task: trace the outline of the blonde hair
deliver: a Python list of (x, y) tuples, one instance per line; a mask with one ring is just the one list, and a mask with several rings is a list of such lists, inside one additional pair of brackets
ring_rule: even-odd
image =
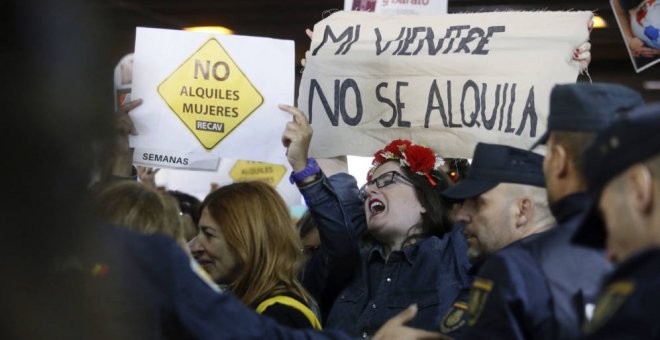
[(160, 233), (170, 236), (179, 243), (185, 243), (183, 236), (183, 227), (177, 200), (171, 196), (158, 192), (136, 182), (124, 180), (120, 181), (108, 182), (95, 188), (92, 192), (93, 196), (93, 209), (97, 218), (147, 234)]
[(240, 298), (245, 305), (252, 306), (266, 298), (288, 292), (292, 292), (312, 303), (312, 298), (296, 278), (303, 260), (302, 245), (287, 206), (278, 193), (268, 184), (256, 181), (231, 184), (220, 188), (208, 195), (202, 204), (202, 209), (206, 208), (211, 216), (220, 227), (224, 237), (237, 262), (237, 271), (228, 287)]

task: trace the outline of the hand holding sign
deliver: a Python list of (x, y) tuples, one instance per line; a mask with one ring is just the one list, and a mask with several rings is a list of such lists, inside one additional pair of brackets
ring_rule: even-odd
[[(302, 67), (305, 67), (306, 61), (306, 60), (309, 56), (309, 49), (305, 52), (305, 56), (300, 62)], [(305, 32), (308, 37), (309, 37), (310, 41), (313, 39), (313, 31), (310, 29), (306, 29)]]
[(591, 55), (590, 51), (591, 45), (589, 42), (585, 42), (575, 49), (573, 56), (573, 60), (579, 62), (581, 72), (586, 70), (591, 60)]
[(132, 165), (133, 150), (129, 145), (129, 135), (137, 135), (133, 122), (128, 113), (143, 103), (141, 99), (136, 99), (120, 106), (115, 113), (114, 122), (116, 133), (110, 152), (110, 174), (106, 173), (104, 177), (108, 175), (123, 177), (130, 177), (132, 173), (131, 167)]
[(151, 189), (157, 189), (157, 187), (155, 179), (156, 175), (160, 170), (160, 168), (147, 167), (141, 166), (137, 166), (138, 177), (143, 184), (147, 187)]

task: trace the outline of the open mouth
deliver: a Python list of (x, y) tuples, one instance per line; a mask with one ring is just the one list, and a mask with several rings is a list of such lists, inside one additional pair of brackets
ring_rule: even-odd
[(369, 201), (369, 209), (372, 215), (375, 215), (380, 213), (384, 211), (385, 210), (385, 206), (383, 202), (377, 199), (373, 199)]

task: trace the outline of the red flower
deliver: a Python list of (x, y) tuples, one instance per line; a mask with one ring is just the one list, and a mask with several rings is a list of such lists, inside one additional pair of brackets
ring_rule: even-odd
[(412, 172), (419, 173), (426, 173), (432, 170), (435, 164), (436, 157), (430, 148), (417, 145), (410, 145), (407, 149), (405, 153), (405, 158), (409, 165)]
[(374, 165), (379, 165), (389, 160), (397, 160), (402, 158), (402, 154), (412, 143), (411, 141), (398, 139), (394, 140), (382, 149), (377, 151), (374, 155), (374, 161), (371, 163)]
[(393, 141), (382, 150), (388, 152), (386, 151), (392, 152), (392, 153), (400, 158), (402, 153), (403, 152), (413, 143), (408, 140), (404, 140), (398, 139)]
[(372, 161), (372, 165), (374, 166), (382, 164), (387, 160), (382, 156), (382, 150), (378, 150), (374, 155), (374, 160)]
[(401, 166), (406, 166), (413, 172), (422, 175), (426, 175), (432, 185), (435, 185), (435, 183), (428, 174), (434, 168), (436, 160), (436, 156), (430, 148), (414, 144), (408, 140), (396, 139), (374, 154), (373, 166), (366, 177), (369, 182), (373, 176), (373, 172), (376, 167), (390, 160), (398, 160)]

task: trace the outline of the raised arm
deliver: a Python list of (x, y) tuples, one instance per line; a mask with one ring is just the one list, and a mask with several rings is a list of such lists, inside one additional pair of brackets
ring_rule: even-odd
[[(357, 183), (353, 177), (344, 173), (339, 173), (329, 177), (320, 172), (299, 179), (296, 183), (302, 194), (311, 213), (317, 224), (321, 240), (321, 247), (318, 252), (306, 266), (303, 284), (318, 300), (324, 310), (330, 306), (341, 289), (349, 283), (360, 258), (359, 238), (366, 228), (366, 221), (362, 203), (358, 195)], [(292, 114), (293, 120), (289, 122), (283, 134), (282, 141), (287, 150), (287, 158), (295, 172), (302, 172), (308, 165), (308, 150), (313, 131), (304, 114), (294, 106), (280, 105), (281, 109)]]

